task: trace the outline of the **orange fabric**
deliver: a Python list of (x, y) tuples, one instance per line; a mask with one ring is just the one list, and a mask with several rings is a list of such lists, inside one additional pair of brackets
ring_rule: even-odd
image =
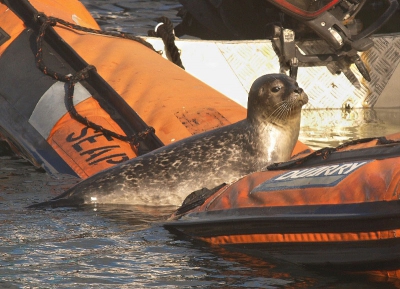
[(387, 139), (396, 141), (400, 141), (400, 132), (398, 133), (391, 134), (386, 136)]
[[(375, 276), (377, 277), (376, 279), (372, 277), (372, 280), (376, 281), (385, 281), (385, 283), (387, 279), (400, 279), (400, 269), (398, 270), (379, 270), (373, 271), (360, 272), (358, 273), (365, 274), (365, 273), (369, 275)], [(383, 280), (382, 279), (383, 277)]]
[[(81, 178), (86, 178), (102, 170), (137, 156), (135, 152), (129, 144), (123, 141), (104, 136), (102, 133), (90, 129), (76, 121), (67, 113), (57, 122), (48, 138), (48, 142), (55, 150)], [(97, 124), (115, 132), (124, 135), (122, 130), (99, 105), (93, 98), (89, 98), (75, 106), (78, 112)]]
[[(31, 0), (30, 3), (40, 12), (45, 12), (49, 16), (57, 17), (76, 24), (90, 28), (100, 29), (97, 23), (84, 6), (77, 0)], [(25, 28), (23, 21), (16, 16), (5, 4), (0, 3), (0, 26), (11, 38), (0, 46), (0, 57), (6, 49)]]
[(81, 2), (77, 0), (29, 0), (32, 6), (39, 12), (44, 12), (48, 16), (56, 17), (75, 24), (86, 27), (96, 29), (100, 29), (100, 28), (95, 20)]
[[(311, 148), (304, 144), (300, 141), (297, 141), (296, 145), (292, 153), (292, 156), (297, 156), (295, 155), (301, 154), (301, 156), (303, 156), (302, 153), (305, 151), (307, 151), (307, 154), (313, 151)], [(300, 155), (299, 156), (300, 158)]]
[(360, 241), (383, 240), (397, 238), (400, 234), (400, 228), (395, 230), (391, 230), (371, 232), (361, 232), (355, 233), (356, 232), (341, 233), (297, 233), (277, 234), (279, 233), (263, 234), (237, 235), (230, 235), (199, 238), (204, 241), (216, 245), (239, 244), (269, 243), (287, 243), (310, 242), (343, 242)]
[(1, 3), (0, 4), (0, 26), (6, 33), (10, 35), (10, 39), (1, 45), (0, 46), (0, 57), (6, 49), (25, 28), (24, 23), (5, 5)]

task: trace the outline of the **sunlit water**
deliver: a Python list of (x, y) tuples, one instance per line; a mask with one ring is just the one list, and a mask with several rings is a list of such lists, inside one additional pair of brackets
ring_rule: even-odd
[[(104, 206), (95, 208), (40, 210), (26, 210), (26, 206), (35, 202), (51, 198), (76, 183), (75, 179), (65, 176), (54, 178), (36, 169), (24, 160), (10, 156), (4, 145), (0, 145), (0, 241), (0, 288), (141, 288), (145, 287), (180, 288), (394, 288), (400, 284), (393, 281), (372, 279), (367, 276), (352, 276), (329, 272), (317, 272), (301, 266), (270, 260), (262, 260), (235, 252), (227, 252), (193, 241), (179, 238), (165, 230), (159, 223), (168, 217), (175, 208), (161, 207)], [(337, 145), (347, 140), (394, 133), (400, 130), (400, 110), (314, 111), (304, 112), (300, 140), (314, 148)], [(154, 18), (165, 14), (176, 22), (176, 1), (147, 1), (85, 0), (84, 2), (105, 30), (117, 30), (144, 34), (155, 25)]]
[(384, 136), (400, 132), (400, 108), (390, 109), (384, 109), (362, 109), (342, 110), (338, 109), (324, 110), (303, 110), (302, 116), (301, 129), (299, 139), (306, 144), (314, 149), (318, 149), (324, 147), (335, 147), (347, 141), (362, 138)]

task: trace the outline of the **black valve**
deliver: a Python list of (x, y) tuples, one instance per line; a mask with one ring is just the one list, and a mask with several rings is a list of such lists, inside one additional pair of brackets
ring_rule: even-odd
[(355, 63), (356, 66), (361, 74), (366, 80), (370, 82), (371, 80), (370, 74), (369, 73), (365, 65), (359, 56), (360, 55), (354, 55), (351, 59), (351, 61)]

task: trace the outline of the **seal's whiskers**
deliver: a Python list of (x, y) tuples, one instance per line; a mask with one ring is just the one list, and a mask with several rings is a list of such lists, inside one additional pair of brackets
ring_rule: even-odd
[(287, 118), (289, 111), (288, 106), (288, 102), (284, 101), (283, 101), (275, 105), (278, 107), (269, 115), (268, 119), (272, 122), (276, 122), (278, 120), (283, 120)]
[(295, 99), (291, 99), (289, 100), (285, 100), (280, 102), (275, 105), (276, 109), (269, 115), (268, 120), (272, 122), (275, 122), (279, 120), (285, 120), (291, 115), (295, 108), (297, 104), (297, 100)]

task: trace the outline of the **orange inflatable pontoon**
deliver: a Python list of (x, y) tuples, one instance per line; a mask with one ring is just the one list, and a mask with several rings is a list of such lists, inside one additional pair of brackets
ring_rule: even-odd
[(175, 233), (187, 235), (215, 246), (235, 249), (259, 256), (266, 256), (301, 264), (316, 266), (323, 265), (353, 271), (371, 271), (375, 274), (400, 278), (400, 133), (386, 137), (367, 139), (350, 142), (336, 148), (328, 148), (308, 154), (304, 153), (288, 162), (270, 166), (267, 171), (257, 172), (244, 177), (231, 185), (209, 191), (205, 189), (192, 193), (164, 226)]

